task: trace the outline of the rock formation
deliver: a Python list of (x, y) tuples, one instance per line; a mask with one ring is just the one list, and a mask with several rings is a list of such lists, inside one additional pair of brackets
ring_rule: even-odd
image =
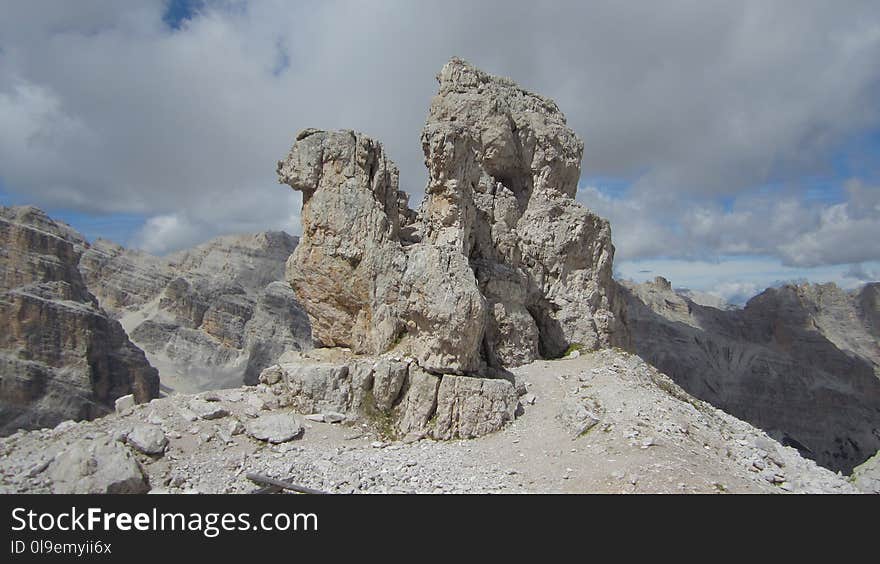
[(340, 414), (352, 421), (365, 417), (389, 437), (419, 437), (430, 436), (437, 439), (471, 438), (497, 431), (514, 418), (518, 403), (518, 396), (514, 384), (508, 380), (432, 374), (424, 370), (411, 358), (388, 355), (377, 357), (359, 357), (341, 349), (317, 349), (304, 353), (284, 353), (277, 364), (265, 370), (259, 379), (266, 385), (278, 385), (298, 412), (310, 414)]
[(286, 350), (299, 350), (311, 346), (308, 321), (288, 284), (282, 282), (285, 262), (296, 246), (297, 239), (280, 231), (220, 237), (195, 248), (160, 258), (103, 241), (95, 242), (83, 254), (79, 264), (85, 280), (102, 305), (119, 318), (136, 344), (144, 349), (153, 365), (160, 369), (164, 386), (179, 391), (194, 391), (256, 383), (260, 372)]
[(619, 289), (611, 277), (613, 254), (609, 224), (574, 201), (584, 146), (553, 101), (524, 90), (509, 80), (491, 76), (455, 58), (437, 76), (441, 88), (432, 102), (421, 140), (429, 177), (420, 209), (413, 211), (398, 183), (398, 170), (378, 142), (354, 131), (303, 130), (278, 168), (279, 181), (302, 193), (302, 239), (287, 263), (287, 278), (309, 317), (316, 345), (370, 356), (331, 365), (317, 365), (306, 357), (288, 358), (264, 375), (272, 381), (284, 377), (304, 409), (326, 408), (345, 413), (365, 412), (386, 419), (397, 433), (431, 434), (438, 438), (469, 437), (494, 431), (513, 418), (518, 398), (507, 369), (539, 359), (561, 356), (571, 345), (589, 350), (628, 343)]
[(744, 309), (724, 311), (697, 304), (673, 291), (669, 282), (659, 277), (655, 282), (627, 286), (628, 318), (636, 351), (690, 393), (760, 427), (782, 443), (794, 446), (826, 467), (847, 472), (880, 449), (880, 334), (877, 323), (879, 283), (870, 284), (851, 294), (833, 284), (789, 286), (768, 289), (748, 302)]
[(147, 361), (142, 351), (132, 344), (120, 324), (108, 316), (88, 290), (76, 266), (87, 243), (81, 236), (66, 225), (54, 221), (34, 207), (2, 207), (0, 213), (0, 325), (4, 328), (0, 334), (0, 434), (7, 434), (17, 429), (52, 426), (69, 419), (91, 419), (110, 412), (117, 397), (133, 394), (136, 401), (144, 402), (159, 395), (159, 376)]
[(280, 181), (303, 193), (303, 238), (288, 262), (287, 277), (309, 317), (316, 344), (327, 347), (350, 347), (355, 353), (380, 354), (390, 350), (413, 357), (420, 368), (434, 374), (487, 375), (540, 358), (560, 356), (573, 343), (590, 350), (629, 342), (622, 319), (622, 304), (611, 276), (613, 253), (609, 224), (574, 201), (583, 146), (553, 101), (521, 89), (509, 80), (489, 75), (455, 58), (437, 75), (440, 85), (421, 137), (429, 177), (425, 197), (417, 213), (407, 208), (407, 197), (399, 190), (397, 169), (380, 144), (358, 132), (306, 129), (299, 134), (288, 156), (277, 165)]

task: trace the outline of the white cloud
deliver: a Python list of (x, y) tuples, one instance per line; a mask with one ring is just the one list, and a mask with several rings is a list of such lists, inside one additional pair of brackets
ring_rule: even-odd
[(187, 218), (177, 214), (171, 214), (157, 216), (150, 218), (137, 236), (136, 246), (150, 253), (162, 255), (170, 250), (190, 246), (199, 241), (200, 233), (197, 225), (195, 225)]
[(620, 199), (610, 198), (593, 187), (582, 188), (577, 195), (579, 200), (610, 220), (618, 258), (628, 260), (656, 257), (695, 259), (737, 256), (773, 256), (788, 266), (807, 267), (856, 263), (880, 259), (880, 197), (880, 188), (851, 180), (844, 191), (843, 202), (831, 205), (799, 198), (793, 194), (772, 195), (745, 195), (738, 198), (729, 210), (707, 199), (683, 198), (681, 204), (659, 201), (650, 194), (639, 194)]
[(724, 257), (717, 261), (669, 259), (652, 259), (624, 260), (616, 263), (615, 273), (618, 278), (638, 282), (648, 281), (659, 275), (665, 277), (676, 287), (684, 287), (718, 296), (732, 303), (740, 305), (764, 289), (787, 283), (809, 281), (817, 283), (833, 282), (845, 289), (853, 289), (867, 282), (880, 280), (880, 261), (866, 262), (856, 269), (851, 265), (837, 265), (810, 267), (806, 268), (786, 265), (777, 259), (742, 257)]
[(859, 182), (852, 182), (848, 187), (848, 200), (844, 203), (831, 206), (821, 211), (818, 223), (815, 228), (800, 234), (791, 241), (780, 245), (781, 254), (786, 262), (796, 265), (811, 266), (826, 264), (837, 264), (856, 263), (880, 258), (880, 188), (865, 186)]
[[(38, 205), (98, 213), (128, 212), (152, 217), (137, 238), (159, 249), (246, 227), (299, 229), (289, 223), (300, 202), (274, 180), (275, 161), (283, 156), (301, 127), (354, 128), (380, 139), (401, 168), (403, 187), (418, 197), (426, 181), (419, 137), (439, 67), (452, 55), (462, 56), (493, 73), (511, 76), (524, 86), (555, 98), (585, 142), (584, 176), (622, 176), (634, 181), (625, 199), (611, 199), (590, 188), (580, 198), (611, 219), (620, 258), (662, 256), (697, 258), (715, 254), (768, 253), (797, 265), (878, 259), (876, 251), (852, 241), (857, 237), (876, 239), (877, 216), (858, 216), (859, 205), (843, 202), (843, 211), (808, 201), (797, 191), (762, 200), (750, 195), (755, 185), (779, 181), (794, 188), (803, 176), (828, 173), (831, 153), (851, 136), (877, 126), (880, 118), (880, 8), (875, 1), (803, 2), (672, 0), (661, 5), (612, 2), (378, 2), (210, 2), (179, 30), (170, 30), (161, 20), (166, 1), (125, 3), (109, 0), (0, 2), (0, 177), (6, 190), (25, 195)], [(719, 194), (734, 202), (732, 209), (722, 208), (715, 199)]]

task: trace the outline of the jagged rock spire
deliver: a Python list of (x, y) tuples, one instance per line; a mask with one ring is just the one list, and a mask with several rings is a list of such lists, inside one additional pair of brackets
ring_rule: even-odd
[(309, 315), (316, 341), (326, 346), (347, 346), (364, 353), (380, 353), (394, 347), (414, 356), (423, 368), (436, 373), (476, 373), (518, 365), (540, 357), (557, 356), (574, 342), (588, 349), (628, 343), (621, 306), (611, 274), (613, 253), (608, 223), (574, 201), (584, 145), (553, 101), (526, 91), (508, 79), (491, 76), (455, 57), (439, 73), (440, 90), (433, 100), (421, 138), (429, 177), (424, 200), (416, 213), (408, 209), (399, 189), (397, 169), (385, 154), (381, 144), (357, 132), (304, 130), (278, 169), (280, 181), (303, 193), (303, 239), (288, 264), (288, 278)]

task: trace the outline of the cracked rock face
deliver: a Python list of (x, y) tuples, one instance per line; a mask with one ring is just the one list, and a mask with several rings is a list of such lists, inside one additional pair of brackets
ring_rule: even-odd
[(34, 207), (0, 208), (0, 325), (3, 329), (0, 333), (0, 434), (7, 434), (17, 429), (53, 426), (67, 419), (90, 419), (112, 412), (116, 398), (131, 394), (136, 402), (145, 402), (159, 395), (159, 374), (147, 361), (142, 351), (129, 340), (121, 325), (107, 315), (87, 288), (76, 265), (87, 243), (81, 236), (66, 225), (54, 221)]
[(450, 374), (439, 376), (426, 372), (412, 358), (384, 355), (378, 358), (357, 356), (343, 349), (317, 349), (309, 352), (291, 352), (283, 354), (278, 364), (263, 371), (260, 379), (263, 384), (279, 387), (288, 397), (289, 402), (299, 413), (317, 413), (338, 412), (353, 420), (366, 418), (371, 421), (384, 433), (400, 437), (411, 436), (430, 436), (437, 439), (473, 438), (497, 431), (514, 418), (519, 400), (514, 386), (509, 380), (469, 377)]
[(350, 348), (357, 353), (380, 354), (391, 349), (413, 356), (420, 368), (434, 374), (488, 374), (543, 357), (555, 357), (575, 342), (587, 349), (628, 344), (621, 301), (611, 277), (613, 253), (608, 222), (574, 202), (583, 145), (553, 101), (521, 89), (509, 80), (489, 75), (455, 58), (438, 75), (440, 88), (432, 103), (421, 141), (429, 174), (425, 198), (417, 212), (408, 208), (405, 193), (399, 190), (397, 169), (379, 143), (357, 132), (304, 130), (278, 168), (280, 181), (303, 193), (303, 238), (288, 263), (287, 277), (309, 317), (316, 345)]

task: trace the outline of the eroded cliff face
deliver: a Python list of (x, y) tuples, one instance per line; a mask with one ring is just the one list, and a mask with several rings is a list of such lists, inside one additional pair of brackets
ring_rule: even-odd
[(880, 284), (870, 284), (854, 293), (845, 292), (833, 284), (789, 286), (769, 289), (749, 301), (744, 309), (727, 311), (701, 306), (673, 291), (668, 281), (659, 278), (655, 282), (628, 286), (628, 317), (637, 353), (667, 374), (690, 393), (766, 430), (774, 438), (797, 448), (827, 468), (848, 472), (880, 449), (880, 337), (877, 330), (878, 303), (876, 297)]
[(260, 372), (285, 351), (311, 348), (309, 324), (289, 285), (282, 281), (285, 262), (296, 246), (296, 238), (281, 232), (265, 232), (252, 235), (236, 235), (219, 237), (193, 249), (178, 252), (167, 257), (158, 257), (103, 241), (96, 242), (83, 255), (79, 266), (90, 289), (94, 291), (102, 305), (119, 318), (135, 343), (146, 351), (151, 361), (161, 372), (164, 385), (177, 391), (197, 391), (256, 383)]
[(609, 224), (574, 201), (583, 145), (553, 101), (521, 89), (509, 80), (489, 75), (455, 58), (438, 75), (440, 89), (431, 106), (421, 140), (429, 175), (425, 198), (417, 212), (408, 208), (406, 195), (399, 190), (397, 169), (378, 142), (354, 131), (302, 130), (287, 157), (278, 164), (279, 181), (303, 193), (303, 238), (288, 262), (288, 279), (309, 316), (315, 341), (325, 347), (349, 347), (358, 353), (379, 354), (391, 349), (413, 357), (421, 368), (435, 374), (488, 374), (543, 357), (558, 356), (574, 343), (588, 349), (628, 344), (621, 299), (611, 276), (613, 256)]
[(133, 393), (137, 402), (145, 402), (159, 395), (159, 374), (147, 361), (143, 352), (130, 341), (120, 324), (108, 316), (88, 290), (77, 267), (80, 256), (87, 244), (81, 236), (66, 225), (54, 221), (34, 207), (2, 207), (0, 211), (0, 333), (0, 433), (7, 434), (17, 429), (53, 426), (67, 419), (91, 419), (110, 412), (115, 398)]

